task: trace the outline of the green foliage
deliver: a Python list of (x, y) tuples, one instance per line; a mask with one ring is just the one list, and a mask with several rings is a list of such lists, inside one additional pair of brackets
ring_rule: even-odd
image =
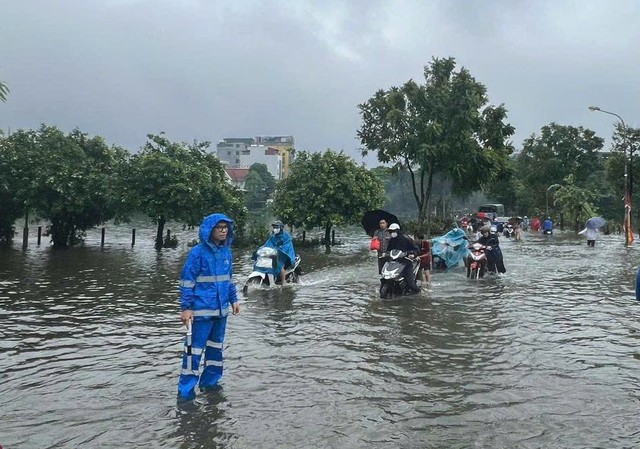
[(15, 198), (14, 210), (20, 209), (17, 205), (21, 204), (24, 212), (35, 211), (38, 216), (51, 221), (51, 234), (54, 246), (66, 246), (80, 241), (84, 231), (115, 217), (122, 202), (118, 174), (127, 161), (127, 152), (117, 147), (109, 148), (100, 136), (91, 138), (76, 129), (67, 136), (56, 128), (43, 125), (36, 131), (18, 131), (5, 140), (10, 160), (12, 181), (8, 183)]
[(434, 58), (424, 71), (425, 82), (422, 86), (411, 80), (400, 87), (392, 87), (386, 91), (380, 90), (365, 103), (359, 105), (363, 122), (358, 135), (363, 146), (362, 153), (376, 152), (379, 162), (393, 163), (396, 168), (403, 168), (409, 171), (413, 195), (418, 211), (419, 222), (424, 222), (427, 213), (435, 174), (451, 181), (454, 193), (465, 193), (490, 184), (507, 168), (507, 161), (513, 147), (506, 141), (514, 132), (514, 127), (504, 123), (506, 112), (504, 106), (487, 106), (486, 88), (474, 79), (465, 68), (454, 73), (455, 62), (453, 58), (442, 59)]
[(365, 211), (379, 207), (384, 203), (382, 184), (377, 176), (362, 166), (358, 166), (355, 161), (342, 153), (327, 150), (322, 153), (299, 152), (292, 164), (289, 176), (279, 183), (276, 189), (273, 207), (274, 213), (286, 223), (306, 229), (321, 226), (325, 231), (325, 242), (329, 242), (329, 237), (332, 226), (358, 224)]
[(597, 196), (595, 192), (586, 189), (580, 188), (575, 185), (575, 177), (571, 174), (565, 179), (565, 183), (554, 193), (554, 205), (558, 211), (564, 216), (566, 221), (573, 226), (576, 231), (590, 218), (598, 213), (593, 203)]
[(18, 149), (13, 140), (0, 138), (0, 244), (8, 244), (12, 241), (14, 234), (14, 224), (17, 219), (24, 214), (26, 201), (26, 196), (27, 190), (24, 184), (26, 180), (25, 173), (27, 166), (25, 159), (28, 155)]
[(518, 155), (515, 166), (515, 174), (522, 184), (522, 189), (518, 192), (521, 204), (525, 210), (531, 210), (537, 208), (544, 210), (547, 200), (547, 190), (550, 185), (563, 183), (569, 175), (573, 175), (573, 182), (576, 187), (586, 188), (592, 174), (603, 169), (602, 163), (599, 157), (599, 152), (603, 144), (603, 139), (596, 136), (593, 131), (581, 127), (565, 126), (552, 123), (542, 128), (539, 136), (533, 135), (524, 141), (522, 152)]
[(172, 142), (162, 133), (158, 135), (148, 134), (148, 141), (139, 154), (134, 156), (128, 184), (132, 186), (131, 199), (140, 209), (157, 223), (156, 246), (163, 247), (163, 227), (168, 220), (180, 221), (188, 226), (197, 226), (205, 216), (214, 212), (222, 212), (230, 214), (242, 229), (246, 216), (246, 210), (243, 205), (242, 194), (235, 188), (226, 183), (223, 166), (215, 156), (204, 151), (209, 147), (209, 142), (189, 144)]
[(608, 216), (622, 217), (624, 212), (622, 198), (625, 191), (626, 172), (630, 178), (630, 186), (632, 193), (632, 213), (635, 217), (633, 221), (638, 221), (640, 209), (640, 191), (638, 185), (640, 166), (637, 150), (640, 146), (640, 128), (624, 127), (618, 123), (613, 136), (612, 150), (605, 164), (605, 178), (610, 187), (608, 191), (608, 196), (612, 201), (606, 202), (608, 198), (602, 198), (600, 202), (603, 210), (609, 209)]
[(265, 164), (255, 163), (250, 168), (245, 183), (247, 207), (250, 209), (254, 209), (264, 207), (268, 198), (273, 194), (276, 184), (276, 180), (270, 172)]

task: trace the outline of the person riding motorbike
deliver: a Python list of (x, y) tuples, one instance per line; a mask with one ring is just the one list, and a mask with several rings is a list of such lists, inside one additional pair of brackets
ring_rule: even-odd
[(477, 241), (486, 247), (487, 247), (487, 268), (489, 272), (495, 274), (496, 270), (501, 273), (505, 273), (506, 271), (504, 264), (502, 252), (499, 246), (499, 239), (497, 234), (497, 230), (495, 226), (484, 226), (481, 230), (482, 236)]
[[(409, 256), (416, 256), (419, 250), (418, 246), (410, 239), (401, 233), (399, 224), (393, 222), (388, 228), (391, 237), (387, 247), (387, 252), (395, 249), (403, 251)], [(413, 265), (411, 261), (403, 258), (401, 262), (404, 266), (402, 274), (408, 286), (412, 293), (419, 293), (421, 289), (417, 286), (413, 270)]]
[(550, 217), (547, 217), (542, 224), (542, 229), (544, 234), (552, 234), (553, 232), (553, 222)]
[(294, 264), (296, 257), (292, 239), (290, 234), (285, 231), (283, 222), (279, 220), (275, 220), (272, 224), (272, 233), (263, 246), (278, 249), (278, 263), (275, 271), (280, 273), (279, 274), (281, 285), (285, 285), (286, 281), (286, 272), (285, 268)]

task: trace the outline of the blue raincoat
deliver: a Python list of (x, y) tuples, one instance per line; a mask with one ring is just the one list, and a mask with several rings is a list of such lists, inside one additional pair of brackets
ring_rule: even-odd
[(289, 233), (287, 233), (283, 228), (278, 234), (272, 234), (263, 246), (278, 249), (278, 264), (274, 272), (279, 274), (284, 266), (291, 266), (294, 264), (296, 257), (292, 239)]
[(461, 261), (469, 254), (468, 241), (465, 231), (459, 228), (454, 228), (445, 234), (444, 236), (433, 238), (432, 245), (432, 255), (440, 257), (445, 263), (447, 268), (451, 268), (456, 266)]
[[(190, 399), (195, 395), (195, 388), (198, 383), (203, 388), (215, 386), (223, 375), (223, 358), (222, 354), (228, 310), (230, 306), (238, 301), (236, 287), (232, 280), (232, 254), (230, 246), (233, 241), (233, 220), (223, 214), (213, 214), (204, 218), (199, 230), (200, 243), (191, 250), (182, 271), (180, 284), (181, 298), (181, 310), (193, 310), (194, 316), (192, 327), (192, 341), (191, 354), (187, 354), (187, 346), (185, 341), (181, 375), (179, 379), (179, 393), (183, 398)], [(220, 245), (213, 242), (210, 237), (214, 227), (221, 221), (228, 223), (229, 229), (226, 240)]]

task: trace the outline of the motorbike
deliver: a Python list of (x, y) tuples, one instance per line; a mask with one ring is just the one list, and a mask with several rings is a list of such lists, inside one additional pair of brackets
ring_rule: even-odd
[(444, 235), (432, 239), (432, 267), (434, 271), (446, 270), (457, 266), (460, 261), (464, 261), (468, 251), (467, 247), (468, 239), (464, 231), (457, 228), (451, 230)]
[(543, 230), (543, 235), (551, 235), (553, 234), (553, 230), (549, 229), (545, 230)]
[(475, 241), (470, 248), (470, 252), (465, 261), (465, 263), (467, 270), (467, 277), (470, 278), (477, 279), (483, 277), (487, 270), (488, 261), (486, 253), (487, 247)]
[(503, 235), (508, 238), (514, 236), (515, 229), (514, 229), (513, 225), (509, 223), (510, 224), (506, 224), (503, 229)]
[[(258, 249), (255, 254), (255, 260), (252, 271), (246, 281), (243, 287), (243, 293), (247, 293), (250, 286), (272, 287), (280, 284), (280, 273), (276, 271), (278, 263), (278, 249), (264, 246)], [(298, 283), (301, 272), (300, 264), (301, 260), (300, 256), (296, 254), (296, 258), (292, 266), (285, 267), (285, 278), (288, 283)]]
[(418, 258), (411, 258), (404, 252), (395, 248), (389, 252), (387, 261), (384, 265), (381, 271), (381, 275), (380, 298), (384, 299), (388, 299), (405, 294), (410, 290), (402, 274), (404, 267), (403, 259), (411, 261), (413, 268), (414, 277), (417, 276), (420, 266), (420, 262)]

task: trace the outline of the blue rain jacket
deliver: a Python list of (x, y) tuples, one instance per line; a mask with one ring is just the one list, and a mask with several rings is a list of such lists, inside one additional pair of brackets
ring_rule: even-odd
[(294, 264), (296, 257), (292, 239), (289, 233), (288, 233), (283, 229), (277, 234), (272, 234), (263, 246), (278, 249), (278, 263), (275, 272), (279, 273), (285, 265), (290, 266)]
[(553, 229), (553, 224), (552, 220), (548, 219), (547, 219), (543, 222), (542, 227), (543, 231), (552, 231)]
[[(233, 228), (233, 220), (223, 214), (213, 214), (204, 218), (199, 230), (200, 243), (191, 250), (182, 271), (180, 284), (181, 298), (181, 310), (193, 309), (195, 319), (213, 317), (227, 317), (230, 305), (238, 301), (236, 287), (232, 280), (232, 253), (230, 247), (234, 237)], [(211, 232), (220, 221), (228, 222), (229, 228), (226, 241), (219, 246), (210, 240)]]
[(468, 244), (468, 240), (464, 231), (459, 228), (454, 228), (445, 234), (444, 236), (433, 238), (432, 243), (432, 255), (441, 257), (445, 262), (447, 268), (451, 268), (455, 266), (469, 254)]

